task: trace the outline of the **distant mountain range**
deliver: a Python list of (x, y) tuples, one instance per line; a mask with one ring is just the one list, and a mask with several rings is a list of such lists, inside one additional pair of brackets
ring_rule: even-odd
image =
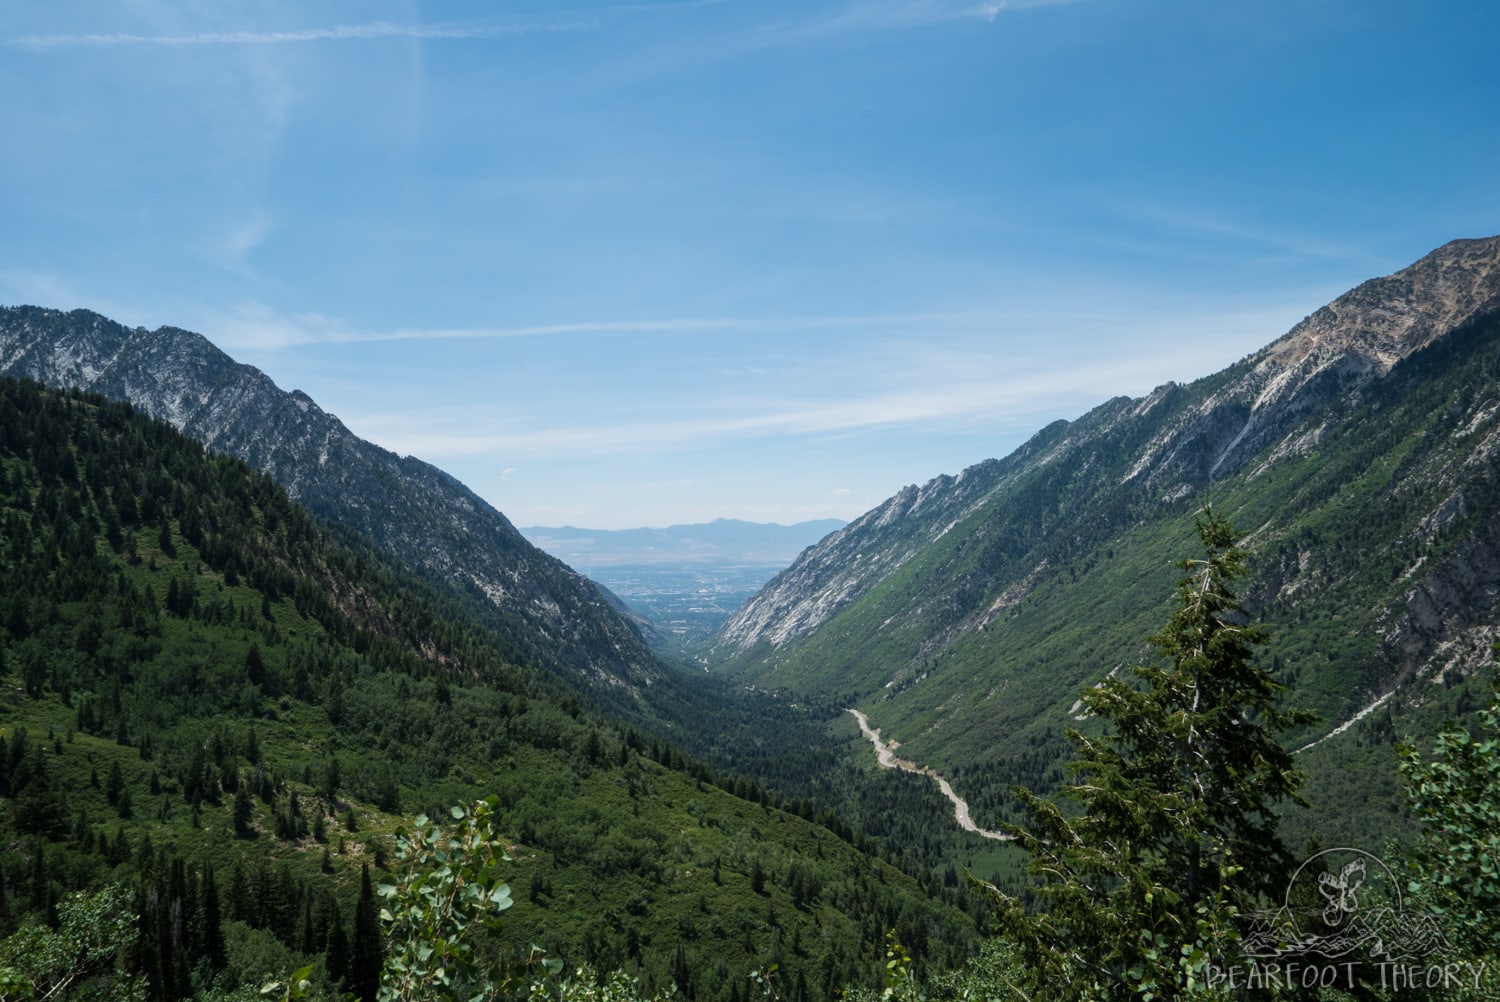
[(520, 532), (533, 544), (586, 573), (586, 565), (603, 566), (694, 563), (786, 565), (804, 550), (847, 523), (836, 518), (813, 520), (787, 525), (720, 518), (711, 522), (619, 530), (598, 530), (571, 527), (521, 527)]
[(531, 542), (605, 586), (645, 620), (642, 628), (657, 648), (680, 654), (708, 639), (739, 606), (808, 547), (846, 524), (838, 519), (815, 520), (786, 525), (717, 518), (714, 522), (621, 530), (598, 530), (569, 527), (525, 527), (520, 530)]
[(463, 590), (521, 659), (550, 669), (574, 684), (635, 687), (656, 677), (660, 669), (637, 628), (592, 582), (527, 542), (501, 513), (449, 475), (418, 459), (398, 456), (359, 438), (302, 392), (283, 391), (258, 369), (235, 361), (199, 334), (176, 328), (128, 328), (92, 312), (18, 307), (0, 309), (0, 375), (32, 378), (46, 385), (91, 390), (165, 421), (210, 448), (242, 459), (274, 477), (292, 498), (324, 518), (350, 527), (405, 561)]
[[(1369, 281), (1312, 314), (1281, 339), (1223, 371), (1186, 385), (1167, 383), (1143, 399), (1115, 398), (1073, 422), (1057, 421), (1010, 455), (902, 491), (803, 554), (722, 627), (705, 661), (748, 683), (857, 704), (914, 759), (999, 787), (1035, 768), (1035, 748), (1056, 741), (1082, 687), (1147, 652), (1145, 640), (1165, 619), (1179, 560), (1194, 555), (1192, 513), (1211, 501), (1244, 533), (1255, 573), (1244, 594), (1273, 630), (1268, 656), (1302, 702), (1323, 714), (1323, 725), (1297, 737), (1307, 745), (1362, 719), (1343, 742), (1379, 745), (1376, 754), (1314, 748), (1304, 762), (1329, 761), (1326, 776), (1392, 764), (1393, 735), (1465, 709), (1463, 690), (1491, 665), (1500, 602), (1500, 238), (1454, 241), (1394, 275)], [(1379, 797), (1343, 789), (1353, 818), (1392, 814), (1392, 781), (1383, 779)]]

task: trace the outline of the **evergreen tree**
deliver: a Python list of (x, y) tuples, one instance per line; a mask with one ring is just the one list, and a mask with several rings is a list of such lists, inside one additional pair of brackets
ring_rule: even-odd
[(315, 919), (313, 915), (310, 897), (304, 897), (302, 910), (298, 920), (294, 937), (294, 943), (297, 950), (306, 956), (317, 952)]
[(125, 787), (122, 772), (118, 760), (114, 760), (111, 764), (107, 779), (104, 788), (107, 803), (113, 806), (117, 806), (121, 793)]
[(264, 918), (268, 926), (283, 943), (290, 945), (294, 943), (297, 920), (303, 895), (303, 887), (293, 874), (288, 864), (284, 862), (278, 866), (272, 883), (274, 890), (264, 908)]
[(676, 946), (671, 963), (670, 978), (677, 988), (688, 997), (692, 997), (693, 991), (693, 972), (683, 945), (680, 941)]
[(325, 766), (320, 789), (320, 795), (327, 801), (332, 802), (342, 784), (342, 777), (340, 761), (336, 755), (330, 757)]
[(199, 930), (197, 946), (201, 955), (207, 959), (210, 967), (214, 971), (222, 970), (226, 962), (225, 944), (223, 940), (221, 911), (217, 881), (211, 863), (205, 863), (201, 875)]
[(331, 911), (330, 924), (327, 934), (327, 945), (325, 951), (325, 965), (330, 983), (336, 986), (347, 986), (345, 980), (347, 976), (350, 956), (350, 946), (343, 928), (340, 912), (335, 901)]
[(375, 1002), (379, 987), (384, 955), (382, 935), (378, 919), (378, 910), (369, 874), (369, 867), (366, 863), (362, 868), (361, 887), (355, 913), (354, 934), (347, 981), (350, 991), (362, 1002)]
[(1029, 914), (1016, 899), (1000, 894), (1002, 922), (1023, 946), (1026, 962), (1047, 983), (1077, 997), (1181, 997), (1201, 982), (1206, 962), (1232, 953), (1237, 936), (1231, 919), (1287, 886), (1293, 861), (1277, 835), (1276, 802), (1294, 797), (1302, 779), (1275, 735), (1290, 726), (1310, 722), (1310, 715), (1278, 709), (1280, 686), (1254, 659), (1264, 631), (1252, 625), (1230, 588), (1245, 572), (1245, 559), (1228, 522), (1207, 508), (1196, 522), (1205, 555), (1182, 563), (1176, 610), (1152, 643), (1159, 658), (1131, 669), (1132, 679), (1111, 677), (1082, 694), (1083, 703), (1107, 725), (1101, 738), (1068, 732), (1078, 752), (1071, 769), (1077, 781), (1063, 792), (1079, 809), (1070, 812), (1019, 787), (1016, 791), (1031, 813), (1032, 827), (1006, 826), (1027, 853), (1044, 910)]
[(133, 815), (133, 799), (129, 788), (126, 787), (121, 789), (117, 798), (116, 806), (119, 817), (123, 819), (130, 819)]
[(61, 839), (68, 831), (68, 818), (64, 806), (50, 785), (45, 770), (37, 769), (29, 782), (24, 785), (12, 806), (15, 828), (22, 833)]
[(32, 844), (29, 889), (29, 909), (34, 912), (44, 912), (49, 905), (50, 891), (50, 875), (47, 863), (44, 843), (38, 838)]
[(255, 925), (255, 907), (250, 889), (241, 865), (237, 860), (231, 873), (228, 896), (229, 918), (244, 922), (249, 925)]
[(377, 782), (376, 803), (380, 809), (389, 813), (398, 813), (400, 809), (400, 794), (397, 782), (388, 765), (383, 764), (380, 775)]
[(246, 654), (245, 662), (246, 678), (253, 684), (264, 684), (266, 675), (264, 659), (258, 644), (252, 643)]

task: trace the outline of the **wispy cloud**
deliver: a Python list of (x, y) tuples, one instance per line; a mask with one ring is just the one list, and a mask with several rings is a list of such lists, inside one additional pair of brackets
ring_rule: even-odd
[(488, 431), (474, 430), (483, 423), (474, 412), (390, 415), (385, 413), (344, 415), (351, 427), (392, 450), (436, 460), (485, 455), (557, 457), (583, 457), (671, 451), (752, 439), (813, 436), (845, 436), (895, 427), (910, 431), (926, 428), (984, 425), (987, 429), (1040, 427), (1036, 414), (1056, 408), (1060, 401), (1098, 403), (1117, 392), (1124, 379), (1151, 369), (1160, 359), (1145, 358), (1066, 370), (1018, 372), (1005, 379), (973, 379), (965, 383), (843, 395), (848, 388), (828, 387), (822, 400), (790, 401), (754, 409), (733, 402), (722, 407), (685, 405), (680, 419), (624, 421)]
[(1291, 227), (1246, 220), (1217, 207), (1136, 199), (1095, 198), (1095, 202), (1102, 211), (1116, 216), (1130, 224), (1127, 230), (1138, 249), (1149, 245), (1149, 237), (1141, 235), (1160, 231), (1170, 237), (1160, 245), (1169, 253), (1181, 254), (1188, 241), (1208, 241), (1215, 245), (1233, 248), (1232, 253), (1243, 254), (1245, 248), (1300, 258), (1336, 261), (1370, 262), (1374, 260), (1367, 247), (1353, 242), (1330, 239), (1320, 234)]
[(257, 274), (250, 262), (250, 256), (263, 242), (272, 230), (272, 220), (264, 211), (257, 209), (246, 218), (233, 225), (211, 242), (207, 252), (230, 271), (248, 278), (258, 278)]
[(209, 315), (198, 321), (204, 325), (203, 333), (227, 347), (247, 347), (262, 350), (276, 350), (314, 344), (342, 344), (555, 337), (571, 335), (673, 333), (696, 334), (720, 331), (777, 332), (864, 328), (908, 328), (930, 326), (981, 326), (1001, 319), (988, 313), (923, 313), (737, 317), (675, 317), (626, 320), (586, 320), (532, 325), (368, 330), (319, 313), (282, 314), (257, 301), (245, 301), (229, 313)]
[(39, 50), (84, 47), (139, 46), (185, 47), (194, 46), (277, 45), (330, 41), (356, 41), (394, 38), (413, 39), (476, 39), (579, 30), (594, 26), (594, 21), (576, 20), (495, 25), (452, 23), (426, 24), (401, 24), (385, 21), (285, 31), (208, 31), (184, 34), (86, 33), (17, 36), (6, 40), (9, 46)]
[(1069, 5), (1081, 0), (998, 0), (998, 2), (990, 2), (981, 4), (975, 9), (974, 13), (988, 21), (994, 22), (1000, 14), (1034, 8)]
[(388, 448), (437, 461), (484, 456), (556, 459), (674, 452), (747, 441), (816, 437), (853, 437), (892, 429), (929, 434), (1024, 434), (1060, 417), (1071, 418), (1119, 393), (1140, 396), (1169, 379), (1190, 379), (1229, 363), (1288, 327), (1296, 308), (1138, 321), (1156, 335), (1148, 345), (1139, 337), (1092, 341), (1089, 364), (1079, 364), (1077, 346), (1047, 352), (1018, 350), (1002, 342), (950, 346), (914, 339), (853, 355), (845, 353), (800, 381), (717, 386), (712, 393), (690, 393), (646, 407), (627, 404), (601, 416), (559, 392), (560, 410), (493, 410), (486, 406), (440, 407), (396, 415), (381, 411), (343, 414), (350, 426)]
[(225, 346), (274, 351), (308, 345), (523, 338), (591, 334), (632, 334), (672, 332), (702, 332), (747, 326), (745, 321), (705, 318), (674, 318), (655, 320), (611, 321), (584, 321), (523, 326), (459, 328), (402, 328), (385, 331), (358, 329), (338, 319), (314, 312), (283, 315), (256, 301), (246, 301), (227, 314), (207, 315), (202, 321), (204, 333)]
[(601, 27), (611, 18), (720, 5), (729, 0), (680, 0), (676, 2), (644, 3), (609, 7), (584, 8), (573, 11), (569, 17), (540, 20), (519, 20), (501, 24), (480, 21), (423, 23), (400, 23), (386, 20), (289, 30), (250, 30), (171, 33), (100, 32), (87, 33), (29, 34), (6, 39), (4, 43), (18, 48), (43, 49), (124, 46), (161, 46), (166, 47), (254, 45), (265, 46), (320, 42), (361, 41), (385, 39), (446, 40), (480, 39), (587, 30)]
[(946, 0), (889, 0), (883, 3), (866, 2), (848, 5), (830, 13), (783, 23), (770, 29), (766, 41), (810, 41), (825, 37), (853, 33), (907, 29), (953, 22), (979, 20), (994, 22), (1003, 14), (1039, 7), (1069, 5), (1082, 0), (991, 0), (981, 3)]

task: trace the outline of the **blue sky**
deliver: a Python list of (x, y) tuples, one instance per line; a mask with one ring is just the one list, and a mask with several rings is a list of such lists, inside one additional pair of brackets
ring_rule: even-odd
[(129, 324), (186, 326), (318, 401), (364, 437), (450, 470), (518, 523), (618, 528), (735, 517), (768, 522), (858, 515), (902, 487), (1011, 451), (1036, 429), (1113, 397), (1207, 374), (1251, 352), (1354, 283), (1401, 267), (1450, 238), (1500, 233), (1500, 78), (1492, 72), (1500, 3), (1363, 0), (976, 2), (965, 0), (596, 3), (62, 2), (8, 6), (0, 18), (0, 303), (92, 308)]

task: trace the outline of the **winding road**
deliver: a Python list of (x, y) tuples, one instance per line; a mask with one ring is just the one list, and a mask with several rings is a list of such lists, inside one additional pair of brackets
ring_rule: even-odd
[(979, 828), (971, 820), (967, 803), (955, 793), (950, 783), (930, 768), (922, 767), (913, 762), (897, 757), (893, 749), (881, 739), (879, 730), (871, 727), (865, 714), (850, 707), (847, 711), (855, 717), (863, 734), (871, 741), (876, 752), (879, 765), (885, 768), (894, 768), (931, 777), (938, 785), (944, 795), (953, 803), (955, 818), (960, 827), (983, 837), (999, 841), (1010, 841), (1012, 836)]

